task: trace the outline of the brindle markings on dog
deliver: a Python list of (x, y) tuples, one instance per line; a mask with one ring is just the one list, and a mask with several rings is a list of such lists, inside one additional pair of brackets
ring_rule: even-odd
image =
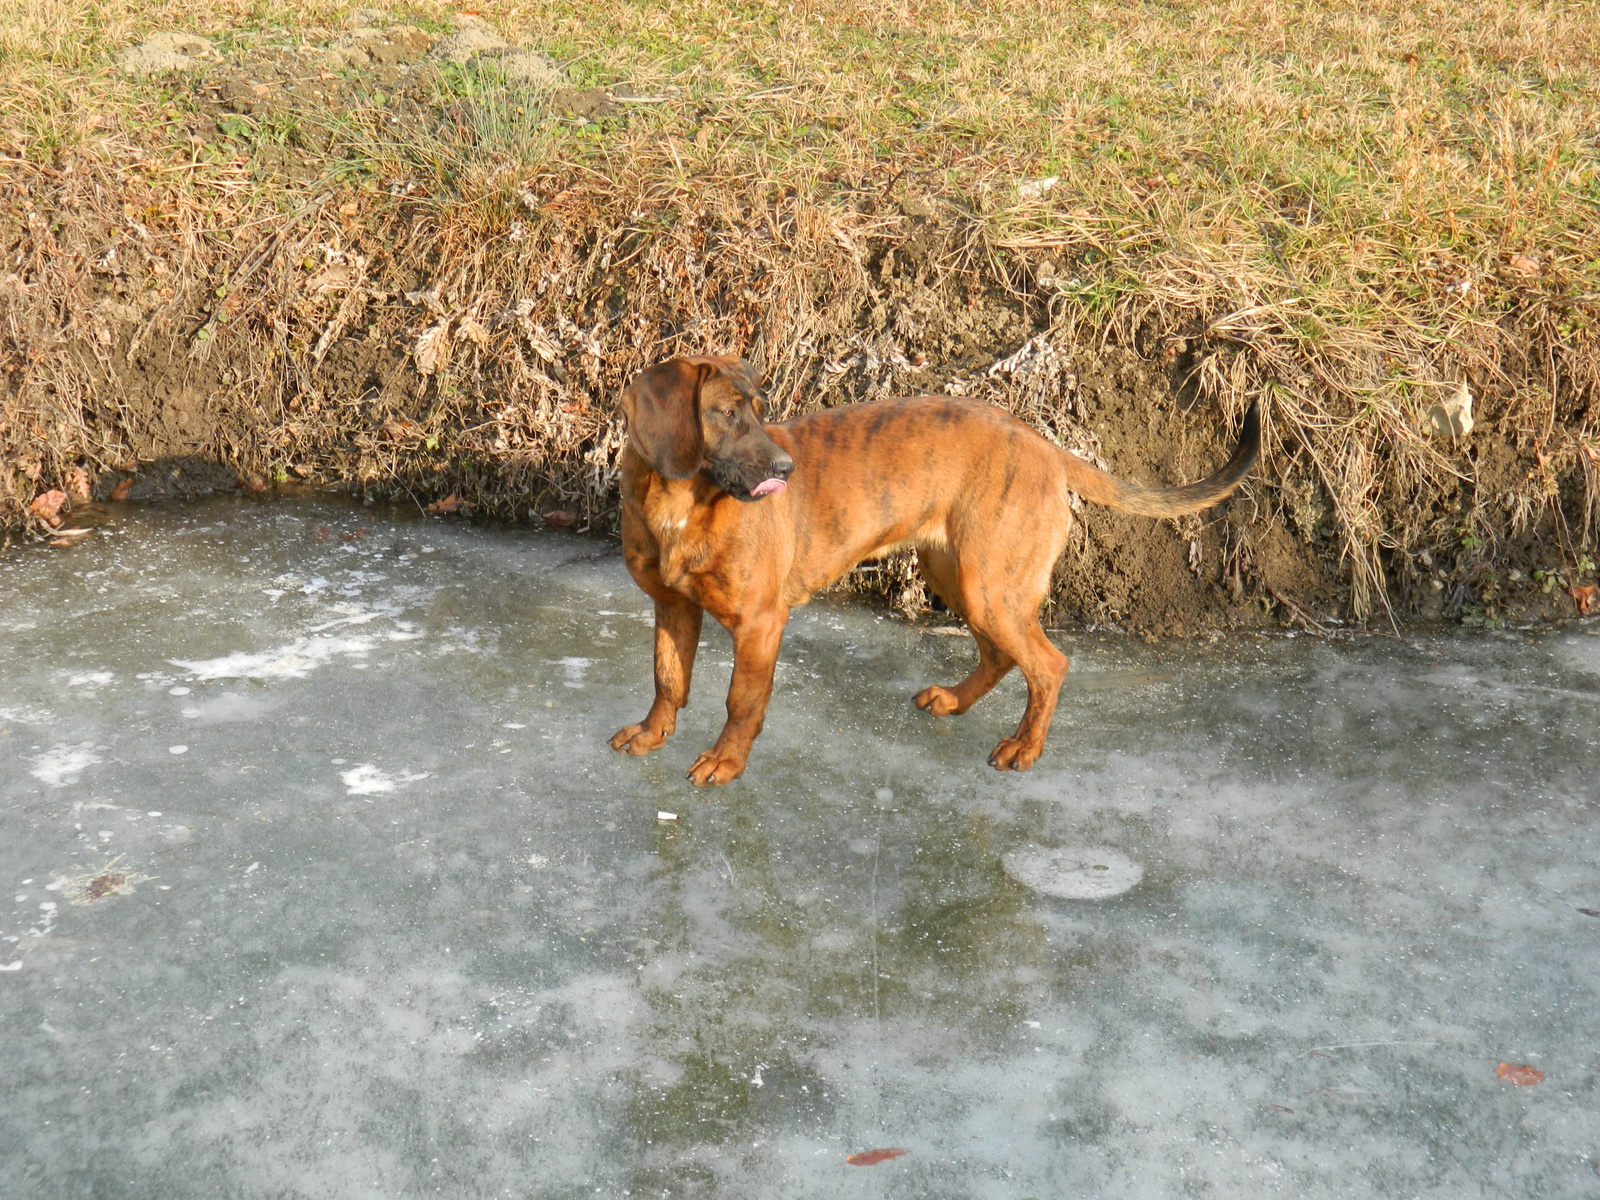
[(704, 612), (712, 615), (734, 638), (734, 667), (722, 733), (688, 770), (695, 784), (725, 784), (741, 774), (768, 707), (778, 652), (788, 613), (861, 561), (899, 547), (914, 547), (928, 586), (969, 625), (980, 661), (961, 684), (923, 688), (915, 704), (934, 715), (962, 714), (1017, 665), (1028, 683), (1028, 704), (1015, 733), (1000, 740), (988, 761), (999, 770), (1026, 770), (1041, 755), (1068, 661), (1045, 636), (1037, 615), (1071, 528), (1070, 495), (1132, 514), (1172, 518), (1224, 500), (1246, 476), (1260, 451), (1259, 413), (1251, 407), (1229, 464), (1207, 480), (1175, 489), (1145, 488), (1123, 482), (1050, 443), (1022, 421), (992, 405), (961, 397), (904, 397), (826, 410), (765, 427), (759, 418), (764, 396), (745, 362), (735, 358), (675, 358), (638, 374), (622, 396), (630, 436), (621, 462), (624, 553), (630, 573), (655, 604), (655, 697), (645, 719), (614, 734), (612, 748), (640, 756), (658, 749), (675, 730), (677, 711), (686, 704)]

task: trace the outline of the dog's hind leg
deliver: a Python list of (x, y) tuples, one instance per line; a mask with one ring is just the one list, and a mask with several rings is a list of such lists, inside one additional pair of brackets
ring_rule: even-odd
[(1042, 752), (1068, 666), (1067, 658), (1046, 637), (1034, 613), (1025, 621), (1008, 622), (990, 631), (997, 644), (1015, 658), (1027, 681), (1029, 696), (1027, 707), (1015, 734), (1001, 740), (988, 760), (998, 770), (1025, 770), (1032, 766)]
[[(1000, 741), (988, 760), (999, 770), (1028, 770), (1042, 753), (1069, 661), (1045, 636), (1037, 615), (1049, 583), (1055, 548), (991, 542), (963, 556), (958, 573), (964, 614), (983, 654), (985, 641), (993, 645), (994, 661), (1018, 665), (1028, 683), (1028, 705), (1015, 734)], [(984, 671), (982, 662), (974, 680)]]
[[(967, 678), (954, 687), (930, 686), (918, 693), (914, 702), (920, 708), (936, 716), (957, 715), (965, 712), (996, 685), (1013, 666), (1015, 660), (997, 647), (985, 631), (973, 626), (969, 624), (978, 648), (979, 663)], [(962, 599), (956, 558), (950, 551), (922, 548), (918, 552), (919, 562), (929, 585), (951, 611), (966, 618), (966, 607)]]

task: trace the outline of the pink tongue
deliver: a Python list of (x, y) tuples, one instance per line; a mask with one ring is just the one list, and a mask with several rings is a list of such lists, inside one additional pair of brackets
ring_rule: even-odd
[(752, 496), (757, 497), (781, 493), (785, 490), (786, 484), (784, 480), (776, 478), (768, 478), (757, 484), (750, 492)]

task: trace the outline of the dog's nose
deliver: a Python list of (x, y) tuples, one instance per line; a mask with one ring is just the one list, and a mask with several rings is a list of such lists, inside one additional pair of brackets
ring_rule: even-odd
[(795, 466), (793, 458), (783, 452), (772, 460), (770, 469), (775, 476), (786, 478), (793, 472)]

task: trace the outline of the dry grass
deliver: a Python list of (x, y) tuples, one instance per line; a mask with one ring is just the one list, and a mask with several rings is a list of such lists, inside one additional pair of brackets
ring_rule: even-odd
[[(5, 188), (36, 205), (7, 237), (7, 401), (21, 472), (0, 487), (12, 505), (83, 458), (109, 464), (136, 449), (103, 393), (138, 357), (94, 315), (95, 257), (120, 238), (145, 339), (182, 336), (184, 352), (262, 432), (214, 449), (251, 470), (291, 469), (419, 489), (464, 487), (495, 512), (521, 511), (526, 497), (602, 515), (618, 440), (611, 399), (628, 372), (671, 349), (738, 349), (762, 362), (784, 407), (976, 375), (949, 345), (916, 364), (949, 312), (923, 313), (883, 282), (885, 252), (915, 244), (930, 212), (941, 236), (921, 271), (932, 290), (979, 305), (1011, 299), (1032, 331), (1061, 346), (1113, 339), (1180, 368), (1188, 394), (1236, 415), (1255, 396), (1270, 399), (1267, 507), (1308, 541), (1333, 533), (1359, 617), (1448, 573), (1417, 566), (1424, 550), (1475, 592), (1493, 594), (1497, 554), (1532, 537), (1570, 574), (1596, 544), (1600, 465), (1600, 147), (1600, 34), (1590, 5), (1330, 0), (1324, 3), (1029, 4), (483, 4), (481, 14), (509, 36), (561, 59), (577, 85), (629, 84), (627, 121), (575, 126), (471, 73), (447, 72), (440, 85), (467, 136), (392, 132), (380, 109), (360, 108), (330, 123), (332, 172), (308, 188), (252, 174), (250, 138), (190, 137), (183, 93), (108, 72), (107, 54), (149, 29), (185, 28), (242, 49), (339, 27), (349, 9), (328, 4), (103, 4), (92, 15), (59, 0), (25, 0), (0, 22), (0, 134)], [(414, 387), (390, 380), (341, 395), (336, 367), (358, 339), (380, 360), (432, 330), (451, 357)], [(1070, 442), (1087, 434), (1065, 391), (1004, 377), (982, 387)], [(1463, 379), (1479, 398), (1477, 432), (1456, 442), (1428, 435), (1425, 409)], [(226, 288), (201, 331), (163, 327)], [(401, 4), (395, 13), (442, 30), (450, 7)]]

